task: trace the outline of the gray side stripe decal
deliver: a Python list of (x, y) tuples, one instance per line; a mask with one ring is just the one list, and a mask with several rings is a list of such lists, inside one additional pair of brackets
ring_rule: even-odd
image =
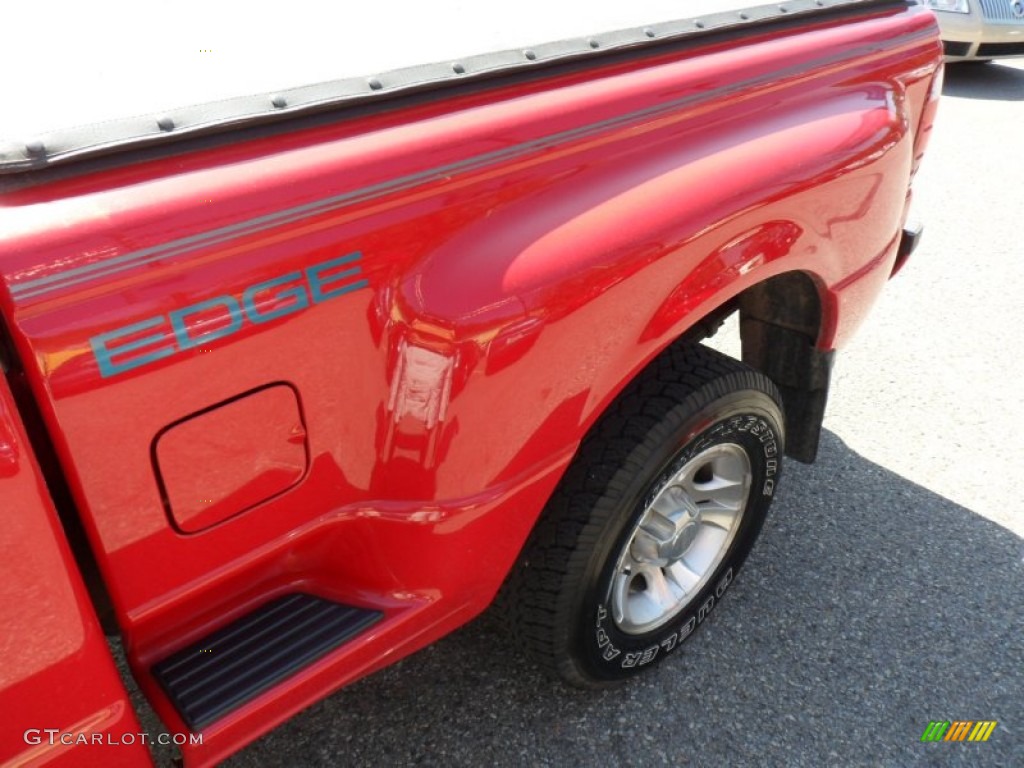
[[(11, 287), (12, 296), (19, 301), (85, 282), (105, 277), (159, 260), (172, 257), (338, 209), (356, 203), (376, 198), (460, 173), (465, 173), (516, 156), (594, 134), (642, 119), (661, 115), (688, 106), (768, 83), (813, 69), (884, 50), (880, 44), (871, 44), (845, 54), (836, 54), (715, 89), (688, 96), (502, 149), (490, 152), (367, 187), (218, 228), (94, 263), (66, 270), (60, 273), (18, 283)], [(930, 29), (903, 37), (907, 43), (934, 37)]]

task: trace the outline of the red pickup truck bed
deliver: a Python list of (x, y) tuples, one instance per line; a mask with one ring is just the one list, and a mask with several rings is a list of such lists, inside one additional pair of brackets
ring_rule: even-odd
[[(223, 116), (188, 130), (117, 123), (104, 144), (90, 129), (7, 149), (0, 186), (0, 296), (6, 381), (0, 389), (0, 491), (14, 520), (0, 532), (0, 554), (16, 565), (0, 595), (0, 617), (9, 646), (0, 683), (2, 760), (110, 764), (146, 756), (140, 746), (68, 745), (25, 729), (108, 735), (139, 731), (77, 569), (84, 569), (96, 606), (113, 614), (136, 680), (191, 765), (216, 762), (319, 698), (453, 630), (487, 608), (517, 561), (528, 571), (567, 534), (578, 549), (589, 529), (552, 510), (574, 482), (587, 493), (581, 461), (599, 466), (596, 434), (630, 435), (648, 382), (670, 367), (679, 382), (651, 394), (651, 401), (725, 381), (758, 381), (764, 419), (743, 427), (761, 447), (757, 492), (770, 501), (781, 451), (812, 460), (828, 388), (828, 366), (910, 247), (904, 232), (910, 185), (932, 124), (941, 52), (932, 14), (905, 2), (798, 3), (597, 37), (561, 56), (540, 45), (506, 68), (473, 77), (474, 60), (445, 63), (453, 75), (411, 87), (383, 76), (354, 97), (346, 92), (281, 119), (274, 104), (241, 124)], [(599, 608), (595, 652), (615, 659), (609, 680), (671, 652), (715, 604), (699, 599), (691, 626), (681, 603), (656, 621), (619, 615), (606, 635)], [(636, 533), (621, 558), (674, 563), (697, 530), (677, 517), (670, 533)], [(693, 345), (736, 309), (741, 313), (746, 370), (694, 351)], [(725, 556), (701, 581), (720, 598), (735, 571)], [(562, 675), (580, 682), (605, 675), (596, 659)], [(652, 587), (651, 576), (623, 587), (622, 601)], [(512, 590), (537, 597), (536, 575)], [(521, 623), (526, 646), (548, 647)], [(673, 626), (650, 650), (637, 643)], [(722, 448), (714, 460), (751, 462)], [(658, 555), (636, 554), (654, 540)]]

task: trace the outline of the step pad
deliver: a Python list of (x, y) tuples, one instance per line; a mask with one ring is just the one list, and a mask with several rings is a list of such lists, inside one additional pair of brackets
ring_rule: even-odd
[(155, 665), (153, 674), (192, 731), (198, 730), (252, 699), (281, 681), (335, 649), (383, 617), (383, 613), (342, 605), (301, 592), (281, 597), (240, 618)]

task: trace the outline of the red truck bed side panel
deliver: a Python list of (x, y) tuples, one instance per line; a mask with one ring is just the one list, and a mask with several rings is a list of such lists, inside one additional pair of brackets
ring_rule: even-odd
[[(136, 674), (169, 727), (182, 725), (148, 672), (150, 665), (279, 593), (300, 590), (385, 613), (373, 630), (205, 730), (206, 744), (186, 751), (194, 762), (216, 760), (331, 690), (428, 643), (488, 605), (584, 432), (635, 372), (703, 315), (759, 281), (794, 269), (808, 273), (819, 287), (827, 315), (819, 346), (832, 349), (850, 335), (892, 270), (914, 155), (914, 132), (939, 55), (932, 16), (913, 8), (714, 46), (503, 86), (321, 126), (57, 181), (0, 197), (0, 224), (11, 233), (3, 247), (3, 306), (114, 600)], [(234, 414), (266, 412), (266, 428), (221, 437)], [(205, 440), (191, 465), (182, 435)], [(277, 469), (259, 464), (267, 455), (282, 457)]]

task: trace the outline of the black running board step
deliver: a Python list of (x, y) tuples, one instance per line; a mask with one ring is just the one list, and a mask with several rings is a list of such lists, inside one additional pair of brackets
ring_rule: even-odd
[(155, 665), (153, 674), (189, 728), (196, 731), (227, 714), (338, 647), (382, 618), (383, 613), (343, 605), (304, 593), (296, 593), (279, 598), (240, 618)]

